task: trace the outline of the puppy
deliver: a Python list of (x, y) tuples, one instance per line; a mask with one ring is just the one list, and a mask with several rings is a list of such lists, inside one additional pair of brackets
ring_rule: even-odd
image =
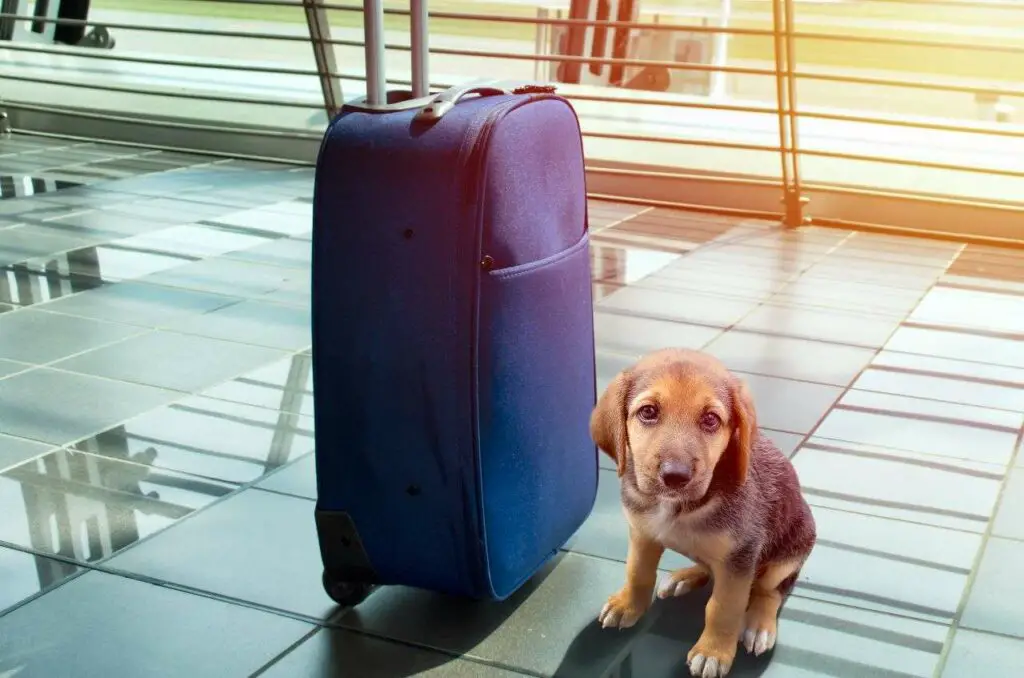
[(624, 510), (630, 527), (625, 586), (609, 598), (598, 618), (604, 627), (630, 628), (652, 603), (659, 562), (666, 548), (679, 552), (697, 564), (669, 574), (657, 589), (660, 598), (682, 595), (713, 581), (703, 632), (687, 658), (692, 676), (719, 678), (729, 673), (741, 639), (747, 651), (760, 655), (776, 643), (778, 612), (816, 541), (816, 527), (792, 464), (770, 440), (759, 434), (754, 406), (747, 387), (714, 357), (695, 351), (669, 349), (652, 353), (618, 375), (601, 396), (590, 419), (591, 434), (598, 447), (616, 461)]

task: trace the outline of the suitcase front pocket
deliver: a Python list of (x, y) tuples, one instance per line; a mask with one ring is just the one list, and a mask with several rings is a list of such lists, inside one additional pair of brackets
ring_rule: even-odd
[(490, 580), (495, 596), (501, 598), (513, 592), (568, 540), (589, 514), (596, 494), (597, 456), (587, 426), (595, 398), (593, 324), (588, 238), (586, 233), (575, 245), (557, 254), (538, 261), (486, 273), (481, 277), (478, 367), (479, 445), (483, 516)]

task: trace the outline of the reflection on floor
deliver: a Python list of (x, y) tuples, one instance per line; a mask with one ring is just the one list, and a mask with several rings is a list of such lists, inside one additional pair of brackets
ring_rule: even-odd
[[(312, 517), (314, 485), (308, 282), (312, 171), (305, 169), (80, 143), (19, 137), (0, 143), (0, 168), (25, 189), (0, 203), (0, 676), (413, 676), (678, 676), (703, 620), (701, 595), (656, 605), (637, 630), (601, 633), (594, 620), (606, 596), (621, 584), (626, 543), (613, 471), (605, 465), (595, 511), (562, 556), (518, 595), (500, 605), (475, 604), (397, 588), (379, 590), (357, 610), (337, 610), (323, 594)], [(938, 676), (1013, 675), (1023, 659), (1024, 463), (1018, 454), (1024, 408), (1024, 255), (1009, 251), (808, 228), (786, 234), (766, 224), (598, 202), (591, 207), (600, 387), (637, 354), (664, 345), (699, 347), (715, 353), (751, 384), (765, 432), (792, 455), (819, 523), (820, 542), (783, 614), (780, 644), (769, 659), (740, 658), (731, 676)]]

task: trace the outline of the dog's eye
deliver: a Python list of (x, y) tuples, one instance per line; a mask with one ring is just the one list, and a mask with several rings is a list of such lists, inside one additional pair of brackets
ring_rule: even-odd
[(710, 434), (717, 431), (722, 424), (721, 418), (715, 412), (705, 412), (700, 419), (700, 427)]
[(637, 410), (637, 414), (641, 421), (649, 423), (655, 421), (658, 416), (658, 409), (655, 405), (649, 404), (645, 404)]

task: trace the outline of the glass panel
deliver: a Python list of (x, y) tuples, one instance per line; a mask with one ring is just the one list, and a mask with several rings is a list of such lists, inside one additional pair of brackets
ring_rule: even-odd
[(1024, 31), (1024, 6), (1018, 3), (912, 2), (905, 0), (869, 0), (861, 2), (796, 2), (796, 46), (803, 177), (805, 181), (994, 202), (1019, 202), (1024, 188)]
[(65, 38), (76, 45), (48, 41), (45, 35), (22, 31), (10, 43), (0, 43), (4, 59), (0, 64), (0, 77), (5, 78), (5, 99), (49, 106), (73, 106), (119, 115), (224, 126), (264, 126), (299, 131), (320, 131), (325, 124), (320, 87), (300, 0), (278, 0), (270, 6), (251, 1), (179, 0), (93, 0), (87, 18), (90, 25)]

